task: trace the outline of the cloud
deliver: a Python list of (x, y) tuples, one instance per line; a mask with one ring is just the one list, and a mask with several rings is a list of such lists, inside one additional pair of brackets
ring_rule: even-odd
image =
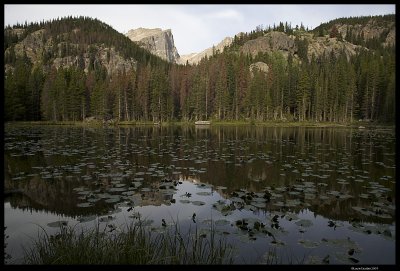
[(236, 10), (232, 9), (225, 9), (227, 10), (223, 10), (213, 13), (210, 14), (206, 17), (221, 19), (230, 19), (242, 21), (243, 19), (243, 15)]

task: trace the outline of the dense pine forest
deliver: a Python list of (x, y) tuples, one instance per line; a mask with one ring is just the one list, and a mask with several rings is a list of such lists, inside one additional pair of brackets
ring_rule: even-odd
[[(336, 28), (336, 24), (366, 24), (372, 17), (347, 18), (339, 19), (323, 24), (312, 30), (304, 29), (303, 25), (294, 27), (282, 22), (271, 27), (257, 27), (254, 31), (237, 36), (232, 44), (222, 52), (215, 52), (212, 57), (203, 59), (198, 65), (180, 65), (169, 63), (141, 48), (126, 37), (99, 20), (86, 17), (68, 17), (51, 21), (11, 26), (4, 28), (5, 104), (4, 109), (5, 121), (27, 120), (78, 121), (90, 117), (101, 119), (116, 119), (120, 121), (192, 121), (196, 120), (305, 121), (348, 123), (359, 119), (391, 123), (395, 122), (395, 45), (382, 45), (387, 34), (377, 38), (367, 40), (362, 36), (349, 32), (343, 37)], [(243, 53), (241, 49), (246, 42), (263, 36), (272, 31), (294, 35), (297, 53), (285, 55), (279, 51), (259, 52), (255, 55)], [(324, 37), (359, 45), (356, 54), (348, 56), (344, 51), (338, 54), (308, 55), (309, 40), (305, 37)], [(130, 69), (122, 68), (112, 74), (99, 59), (102, 52), (106, 52), (105, 58), (109, 66), (113, 65), (112, 55), (116, 54), (136, 64)], [(396, 20), (394, 15), (373, 17), (384, 26)], [(249, 68), (258, 61), (268, 65), (268, 71)], [(74, 64), (64, 65), (54, 64), (73, 56)], [(26, 49), (28, 38), (35, 51)]]

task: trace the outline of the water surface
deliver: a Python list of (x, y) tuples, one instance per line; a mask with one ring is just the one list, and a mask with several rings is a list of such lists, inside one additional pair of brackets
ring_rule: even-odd
[(122, 230), (126, 224), (146, 221), (146, 227), (155, 232), (163, 232), (162, 219), (167, 222), (167, 228), (178, 222), (183, 230), (198, 229), (200, 234), (208, 234), (211, 225), (221, 237), (236, 245), (235, 263), (267, 263), (272, 252), (277, 263), (383, 264), (395, 264), (395, 129), (308, 128), (256, 127), (252, 126), (224, 127), (139, 126), (122, 128), (99, 128), (68, 126), (45, 126), (5, 125), (4, 153), (5, 191), (13, 191), (4, 200), (6, 234), (10, 236), (7, 240), (6, 252), (12, 256), (10, 263), (19, 263), (23, 254), (22, 245), (28, 247), (37, 236), (41, 226), (50, 234), (58, 231), (59, 221), (71, 226), (88, 227), (112, 225)]

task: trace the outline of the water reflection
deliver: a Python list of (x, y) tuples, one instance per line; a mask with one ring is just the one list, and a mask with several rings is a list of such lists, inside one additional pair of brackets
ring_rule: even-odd
[[(152, 217), (153, 222), (161, 226), (161, 219), (167, 211), (182, 222), (189, 223), (194, 211), (203, 221), (211, 218), (226, 219), (229, 223), (225, 227), (235, 229), (236, 234), (243, 237), (242, 231), (235, 222), (247, 216), (258, 219), (268, 226), (266, 231), (277, 234), (279, 229), (290, 232), (289, 237), (282, 237), (284, 244), (297, 249), (296, 255), (302, 255), (304, 248), (323, 245), (332, 245), (328, 237), (350, 236), (363, 244), (363, 264), (376, 257), (367, 257), (373, 249), (365, 251), (366, 241), (381, 235), (381, 242), (386, 249), (393, 247), (395, 216), (395, 141), (394, 130), (361, 130), (330, 128), (209, 127), (205, 129), (181, 126), (171, 127), (158, 126), (119, 128), (108, 128), (29, 126), (5, 126), (5, 190), (8, 194), (7, 203), (10, 207), (5, 217), (5, 225), (19, 211), (43, 212), (53, 216), (68, 216), (67, 220), (79, 222), (82, 217), (103, 217), (121, 207), (124, 216), (134, 209)], [(245, 247), (259, 250), (262, 256), (268, 249), (264, 242), (247, 234)], [(317, 228), (326, 235), (310, 234), (302, 221), (311, 214), (313, 228)], [(242, 258), (247, 259), (248, 263), (261, 261), (242, 250)], [(385, 257), (388, 263), (394, 262), (394, 250)], [(260, 228), (252, 231), (257, 235)]]

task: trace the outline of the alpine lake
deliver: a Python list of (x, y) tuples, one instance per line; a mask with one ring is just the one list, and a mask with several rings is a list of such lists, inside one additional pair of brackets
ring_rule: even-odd
[(82, 228), (111, 226), (122, 231), (127, 223), (141, 223), (150, 231), (160, 233), (178, 223), (181, 229), (206, 235), (213, 231), (234, 246), (234, 264), (266, 264), (273, 256), (276, 264), (325, 264), (366, 265), (395, 264), (396, 226), (395, 128), (322, 128), (242, 126), (154, 126), (104, 127), (4, 124), (4, 220), (6, 243), (5, 252), (11, 256), (8, 263), (13, 264), (21, 263), (25, 247), (29, 247), (43, 229), (49, 234), (54, 234), (64, 225)]

